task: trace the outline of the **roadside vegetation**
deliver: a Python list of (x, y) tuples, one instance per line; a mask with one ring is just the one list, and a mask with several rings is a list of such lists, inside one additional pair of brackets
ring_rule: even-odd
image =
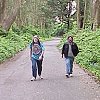
[(51, 39), (51, 37), (47, 35), (44, 35), (44, 33), (41, 33), (39, 29), (31, 26), (29, 27), (22, 27), (21, 29), (16, 27), (14, 27), (11, 29), (9, 30), (11, 31), (6, 32), (1, 29), (0, 32), (2, 35), (0, 37), (0, 63), (13, 56), (20, 51), (21, 51), (28, 46), (29, 46), (29, 44), (32, 40), (32, 36), (35, 35), (39, 35), (41, 40), (41, 41), (45, 41)]

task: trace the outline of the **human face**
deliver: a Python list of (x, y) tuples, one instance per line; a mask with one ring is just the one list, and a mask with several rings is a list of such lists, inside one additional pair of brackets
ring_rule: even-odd
[(38, 38), (34, 37), (33, 39), (36, 44), (38, 42)]
[(73, 41), (72, 37), (69, 37), (68, 40), (69, 43), (72, 43)]

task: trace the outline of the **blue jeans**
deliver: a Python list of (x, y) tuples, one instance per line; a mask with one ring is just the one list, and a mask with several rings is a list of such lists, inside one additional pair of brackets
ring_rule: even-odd
[(66, 74), (70, 75), (70, 73), (71, 75), (73, 71), (73, 67), (74, 57), (67, 57), (66, 59), (65, 57), (66, 65)]
[(32, 73), (33, 77), (35, 77), (36, 79), (37, 75), (37, 68), (38, 70), (38, 75), (41, 76), (42, 68), (42, 61), (44, 60), (37, 60), (33, 58), (32, 59)]

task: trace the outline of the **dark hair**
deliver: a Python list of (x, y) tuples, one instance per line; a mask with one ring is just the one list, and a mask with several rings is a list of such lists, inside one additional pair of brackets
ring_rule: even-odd
[[(38, 43), (40, 46), (40, 42), (38, 38)], [(34, 38), (32, 44), (33, 46), (35, 42), (34, 43)]]
[(71, 37), (73, 41), (73, 37), (72, 36), (68, 36), (67, 40), (68, 39)]

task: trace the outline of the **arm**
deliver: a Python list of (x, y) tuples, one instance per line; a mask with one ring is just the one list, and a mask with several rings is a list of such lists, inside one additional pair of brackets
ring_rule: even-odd
[(32, 50), (30, 48), (30, 59), (32, 55)]
[(43, 57), (44, 53), (44, 52), (43, 50), (40, 56)]
[(41, 44), (42, 52), (39, 58), (41, 60), (43, 57), (45, 49), (43, 45), (44, 44)]
[(73, 52), (74, 56), (78, 56), (76, 55), (80, 52), (79, 51), (78, 47), (76, 43), (74, 43), (74, 45)]
[(63, 57), (65, 45), (64, 43), (62, 50), (62, 59)]
[(79, 51), (77, 44), (75, 42), (77, 53), (78, 55)]
[(30, 46), (30, 60), (32, 56), (32, 43)]

